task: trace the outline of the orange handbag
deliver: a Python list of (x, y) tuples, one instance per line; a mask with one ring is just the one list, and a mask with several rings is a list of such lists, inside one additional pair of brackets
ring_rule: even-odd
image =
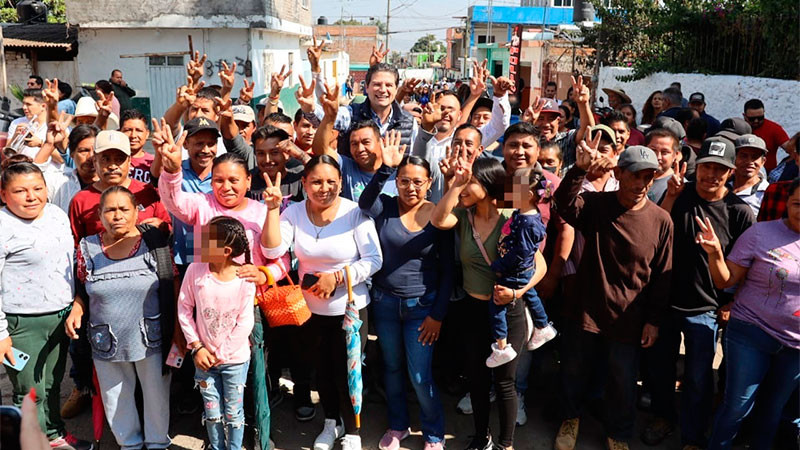
[(304, 298), (300, 287), (293, 282), (282, 266), (280, 266), (286, 278), (291, 284), (283, 286), (277, 286), (271, 273), (266, 267), (260, 266), (259, 270), (267, 276), (267, 287), (257, 286), (255, 300), (266, 318), (270, 327), (276, 327), (288, 325), (300, 326), (311, 317), (311, 313)]

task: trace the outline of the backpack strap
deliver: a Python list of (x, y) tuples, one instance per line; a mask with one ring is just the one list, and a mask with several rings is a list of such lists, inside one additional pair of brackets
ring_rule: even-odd
[[(148, 224), (141, 224), (137, 226), (149, 251), (156, 261), (157, 266), (156, 270), (159, 281), (159, 293), (160, 321), (162, 336), (161, 350), (162, 354), (162, 364), (165, 363), (172, 345), (172, 339), (175, 329), (176, 305), (174, 282), (173, 262), (167, 237), (157, 228)], [(163, 364), (162, 371), (164, 374), (169, 370), (169, 366)]]
[(480, 251), (487, 265), (491, 267), (492, 263), (485, 248), (483, 244), (482, 238), (479, 233), (475, 228), (473, 214), (471, 209), (467, 209), (468, 220), (469, 220), (473, 238), (474, 238), (476, 245)]

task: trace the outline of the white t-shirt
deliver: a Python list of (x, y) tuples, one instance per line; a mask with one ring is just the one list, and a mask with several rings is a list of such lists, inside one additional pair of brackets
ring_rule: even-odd
[[(306, 207), (307, 200), (290, 205), (282, 212), (280, 223), (282, 245), (273, 249), (265, 249), (265, 257), (276, 258), (286, 253), (292, 244), (298, 261), (298, 271), (301, 281), (305, 274), (318, 272), (327, 273), (343, 270), (345, 266), (350, 266), (354, 300), (358, 309), (364, 308), (370, 301), (366, 280), (380, 269), (383, 261), (377, 232), (373, 221), (360, 211), (357, 203), (341, 197), (339, 207), (334, 220), (324, 227), (317, 227), (310, 221)], [(345, 313), (348, 298), (346, 285), (339, 285), (330, 299), (321, 299), (304, 290), (304, 297), (312, 313), (327, 316), (337, 316)]]

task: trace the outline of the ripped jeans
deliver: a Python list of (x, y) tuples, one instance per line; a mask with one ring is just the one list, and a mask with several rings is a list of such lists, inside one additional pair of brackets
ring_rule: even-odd
[[(208, 433), (210, 450), (238, 450), (242, 448), (245, 420), (243, 402), (243, 394), (248, 371), (249, 361), (238, 364), (226, 364), (213, 367), (208, 371), (204, 371), (199, 368), (196, 369), (195, 382), (201, 393), (204, 407), (203, 419)], [(227, 446), (225, 444), (225, 435), (226, 427), (228, 436)]]

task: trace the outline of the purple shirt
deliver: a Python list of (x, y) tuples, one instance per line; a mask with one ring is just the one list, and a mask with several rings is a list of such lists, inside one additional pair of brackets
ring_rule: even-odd
[(744, 281), (740, 285), (736, 293), (732, 313), (732, 317), (755, 324), (784, 345), (796, 349), (800, 349), (800, 234), (791, 231), (782, 219), (756, 223), (744, 232), (737, 241), (727, 259), (740, 266), (749, 268)]

